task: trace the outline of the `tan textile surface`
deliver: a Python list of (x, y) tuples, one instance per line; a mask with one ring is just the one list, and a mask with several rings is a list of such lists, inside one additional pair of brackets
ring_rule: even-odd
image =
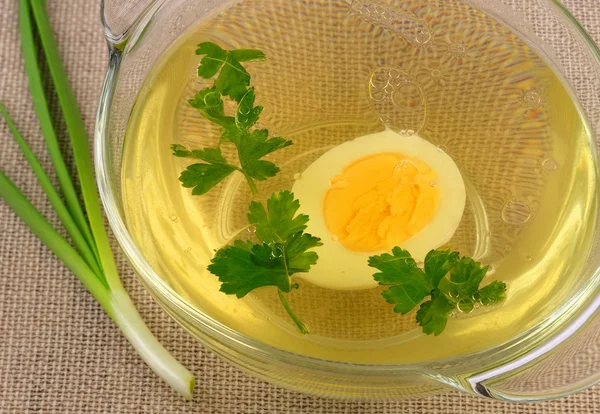
[[(117, 257), (125, 284), (154, 334), (198, 377), (195, 401), (185, 403), (157, 378), (140, 360), (117, 329), (81, 285), (4, 205), (0, 203), (0, 413), (244, 413), (506, 413), (600, 413), (600, 387), (558, 401), (525, 405), (514, 405), (473, 398), (456, 392), (420, 400), (380, 403), (350, 403), (307, 396), (285, 390), (248, 376), (217, 357), (197, 343), (160, 310), (136, 279), (122, 257)], [(99, 21), (99, 0), (48, 1), (48, 7), (68, 73), (90, 134), (93, 128), (97, 101), (106, 66), (106, 50)], [(13, 115), (17, 124), (45, 165), (50, 163), (44, 148), (29, 94), (20, 51), (16, 0), (0, 0), (0, 99)], [(40, 188), (12, 140), (4, 123), (0, 123), (0, 167), (30, 196), (45, 215), (55, 220)], [(595, 38), (600, 42), (600, 3), (596, 0), (564, 0)]]

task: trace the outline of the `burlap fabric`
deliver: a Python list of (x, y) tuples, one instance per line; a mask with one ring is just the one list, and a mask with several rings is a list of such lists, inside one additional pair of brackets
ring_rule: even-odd
[[(381, 403), (350, 403), (306, 396), (284, 390), (248, 376), (219, 359), (196, 342), (163, 313), (137, 281), (121, 255), (117, 257), (125, 284), (154, 334), (198, 377), (195, 401), (184, 402), (159, 380), (139, 359), (119, 332), (80, 284), (4, 205), (0, 203), (0, 413), (245, 413), (541, 413), (600, 413), (600, 387), (558, 401), (529, 405), (513, 405), (482, 400), (456, 393), (451, 393), (421, 400)], [(92, 133), (98, 96), (106, 65), (106, 50), (99, 21), (98, 0), (48, 1), (48, 7), (69, 76), (88, 128)], [(20, 52), (16, 0), (0, 0), (0, 97), (14, 116), (16, 122), (45, 165), (50, 165), (32, 107)], [(27, 193), (46, 216), (57, 222), (42, 192), (11, 138), (5, 125), (0, 123), (0, 167)], [(595, 37), (600, 42), (600, 4), (595, 0), (564, 0)], [(64, 136), (62, 125), (58, 131)]]

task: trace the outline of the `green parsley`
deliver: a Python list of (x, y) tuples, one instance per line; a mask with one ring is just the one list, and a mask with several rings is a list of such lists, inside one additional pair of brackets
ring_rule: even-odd
[[(424, 270), (419, 267), (408, 251), (396, 246), (390, 254), (369, 257), (369, 266), (380, 270), (373, 276), (381, 286), (390, 286), (382, 294), (388, 303), (393, 304), (395, 313), (406, 314), (421, 304), (415, 316), (424, 333), (438, 336), (443, 332), (452, 313), (457, 308), (465, 312), (470, 312), (478, 302), (485, 306), (494, 305), (505, 298), (506, 284), (496, 280), (480, 289), (480, 285), (490, 266), (484, 266), (468, 257), (460, 257), (459, 253), (448, 250), (431, 250), (424, 260)], [(429, 296), (429, 300), (422, 302)]]
[(299, 200), (295, 200), (292, 192), (283, 190), (278, 193), (273, 193), (267, 201), (266, 210), (264, 205), (258, 202), (252, 202), (249, 209), (248, 220), (256, 229), (255, 233), (260, 243), (239, 240), (217, 251), (208, 270), (220, 279), (222, 292), (242, 298), (255, 289), (266, 286), (275, 286), (278, 290), (278, 295), (286, 311), (302, 333), (307, 334), (308, 330), (292, 310), (284, 295), (299, 287), (291, 282), (291, 276), (296, 273), (308, 272), (318, 259), (318, 254), (308, 250), (322, 245), (320, 238), (304, 233), (309, 217), (303, 214), (296, 214), (300, 206)]
[[(176, 144), (172, 145), (173, 155), (177, 157), (196, 159), (204, 162), (190, 165), (180, 176), (180, 180), (185, 188), (192, 188), (192, 195), (203, 195), (233, 172), (238, 171), (244, 175), (253, 193), (257, 194), (255, 180), (261, 181), (274, 176), (280, 171), (274, 163), (261, 159), (274, 151), (290, 146), (292, 142), (281, 137), (270, 137), (267, 129), (251, 129), (257, 122), (264, 107), (255, 105), (256, 96), (254, 88), (250, 86), (250, 75), (240, 62), (245, 62), (266, 60), (263, 52), (249, 49), (225, 50), (210, 41), (198, 45), (196, 55), (203, 55), (198, 68), (198, 76), (207, 79), (216, 77), (213, 86), (198, 92), (193, 99), (189, 100), (190, 105), (198, 110), (205, 119), (221, 127), (221, 139), (217, 146), (196, 150), (190, 150), (183, 146)], [(236, 146), (238, 162), (233, 164), (226, 160), (221, 151), (221, 146), (224, 142)], [(226, 115), (223, 97), (228, 97), (238, 104), (234, 115)]]

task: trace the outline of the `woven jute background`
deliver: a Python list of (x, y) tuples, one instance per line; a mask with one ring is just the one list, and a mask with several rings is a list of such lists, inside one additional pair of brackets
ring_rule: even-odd
[[(600, 387), (557, 401), (535, 404), (505, 404), (454, 393), (419, 400), (379, 403), (344, 402), (307, 396), (285, 390), (248, 376), (218, 358), (195, 341), (162, 312), (137, 280), (121, 255), (117, 256), (124, 283), (151, 329), (163, 344), (198, 376), (195, 400), (188, 402), (182, 401), (150, 371), (132, 350), (118, 330), (77, 280), (28, 230), (5, 205), (0, 203), (0, 413), (221, 413), (225, 414), (318, 413), (336, 414), (349, 413), (600, 413)], [(99, 19), (99, 0), (62, 1), (48, 0), (48, 8), (68, 74), (91, 137), (99, 93), (106, 66), (107, 54)], [(13, 115), (17, 124), (45, 165), (50, 165), (32, 106), (20, 51), (16, 0), (0, 0), (0, 99)], [(12, 140), (4, 123), (0, 123), (0, 167), (30, 196), (38, 208), (55, 224), (56, 218), (37, 183)], [(600, 3), (596, 0), (564, 0), (596, 40), (600, 41)], [(58, 123), (60, 136), (65, 137), (64, 126)], [(51, 99), (51, 105), (56, 109), (56, 101)]]

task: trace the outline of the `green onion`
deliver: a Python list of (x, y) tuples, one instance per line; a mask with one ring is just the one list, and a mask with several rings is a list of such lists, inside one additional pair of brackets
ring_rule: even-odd
[[(29, 2), (21, 0), (21, 5), (30, 4), (32, 10), (53, 81), (70, 137), (77, 170), (85, 207), (93, 236), (96, 242), (102, 268), (110, 286), (119, 287), (120, 283), (116, 266), (110, 247), (98, 198), (87, 134), (75, 99), (72, 92), (59, 54), (58, 49), (45, 7), (45, 1), (30, 0)], [(21, 32), (26, 31), (31, 32), (31, 24), (27, 27), (21, 27)], [(21, 14), (28, 12), (23, 5)]]
[(104, 277), (97, 263), (97, 260), (92, 251), (86, 239), (75, 222), (68, 209), (63, 203), (59, 194), (53, 186), (51, 181), (45, 172), (39, 161), (17, 129), (4, 106), (0, 102), (0, 114), (3, 115), (12, 134), (20, 148), (24, 156), (31, 166), (62, 224), (64, 226), (76, 247), (87, 264), (100, 279)]
[(50, 249), (72, 272), (76, 274), (84, 285), (101, 305), (106, 311), (109, 316), (113, 317), (112, 307), (110, 305), (110, 297), (108, 289), (101, 282), (96, 275), (78, 253), (47, 221), (42, 215), (21, 192), (4, 173), (0, 170), (0, 195), (14, 211), (43, 243), (47, 245)]
[[(19, 24), (21, 33), (22, 49), (33, 102), (53, 165), (57, 173), (59, 183), (68, 209), (81, 232), (89, 245), (93, 247), (94, 241), (74, 186), (62, 156), (59, 144), (51, 119), (50, 113), (44, 92), (41, 74), (38, 63), (29, 9), (27, 2), (22, 2), (19, 15)], [(97, 260), (98, 260), (97, 252), (94, 252)]]
[[(4, 106), (0, 103), (0, 113), (5, 119), (12, 134), (30, 165), (73, 243), (74, 247), (58, 233), (4, 173), (0, 170), (0, 196), (29, 227), (36, 236), (75, 274), (113, 320), (141, 357), (163, 380), (184, 397), (191, 399), (195, 381), (193, 375), (174, 358), (157, 340), (147, 328), (121, 283), (110, 245), (97, 192), (87, 134), (62, 64), (43, 0), (20, 0), (19, 18), (25, 64), (35, 107), (41, 127), (60, 185), (65, 203), (10, 117)], [(32, 12), (70, 136), (85, 208), (79, 203), (74, 186), (64, 162), (51, 120), (46, 98), (44, 94), (34, 41), (34, 26), (30, 16)]]

